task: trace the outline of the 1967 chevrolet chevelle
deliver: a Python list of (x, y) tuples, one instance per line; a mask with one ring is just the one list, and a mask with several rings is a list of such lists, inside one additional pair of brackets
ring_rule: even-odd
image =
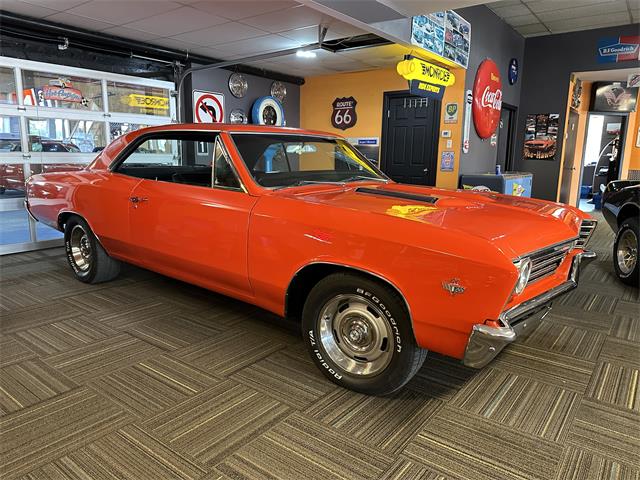
[(114, 140), (85, 170), (32, 176), (27, 183), (27, 208), (36, 219), (64, 232), (68, 261), (77, 279), (93, 284), (115, 278), (122, 260), (249, 302), (277, 314), (300, 320), (304, 338), (314, 361), (330, 380), (350, 389), (373, 394), (389, 393), (403, 386), (420, 368), (429, 350), (460, 359), (470, 367), (484, 367), (508, 344), (532, 330), (547, 313), (552, 300), (576, 287), (580, 262), (595, 255), (584, 249), (596, 223), (580, 210), (560, 204), (491, 193), (453, 191), (394, 183), (345, 141), (329, 134), (294, 129), (216, 124), (207, 126), (183, 124), (141, 129)]

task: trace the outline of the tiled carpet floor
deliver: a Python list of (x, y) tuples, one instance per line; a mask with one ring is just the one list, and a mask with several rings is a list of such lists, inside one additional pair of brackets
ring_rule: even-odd
[(0, 476), (4, 479), (224, 479), (228, 478), (343, 479), (640, 479), (640, 317), (638, 291), (624, 286), (613, 276), (610, 251), (613, 235), (602, 221), (591, 244), (600, 257), (583, 271), (581, 287), (557, 303), (545, 322), (523, 343), (511, 346), (482, 371), (469, 370), (453, 360), (432, 354), (411, 384), (393, 397), (368, 397), (343, 390), (326, 381), (309, 359), (295, 328), (253, 307), (129, 266), (117, 281), (92, 287), (73, 280), (61, 249), (2, 257), (0, 296)]

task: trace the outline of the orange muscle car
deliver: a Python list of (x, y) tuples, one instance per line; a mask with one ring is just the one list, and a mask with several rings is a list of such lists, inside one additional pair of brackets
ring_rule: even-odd
[(113, 141), (84, 171), (37, 174), (27, 181), (27, 208), (36, 219), (64, 232), (68, 261), (77, 279), (90, 283), (106, 281), (118, 275), (120, 262), (128, 262), (256, 305), (277, 314), (299, 320), (306, 344), (315, 363), (332, 381), (357, 391), (374, 394), (390, 393), (404, 385), (420, 368), (429, 349), (461, 360), (470, 367), (483, 367), (508, 344), (530, 332), (548, 312), (551, 301), (576, 287), (581, 260), (595, 256), (584, 248), (596, 223), (578, 209), (557, 203), (492, 193), (456, 191), (394, 183), (344, 140), (330, 134), (296, 129), (224, 124), (200, 125), (180, 124), (136, 130)]

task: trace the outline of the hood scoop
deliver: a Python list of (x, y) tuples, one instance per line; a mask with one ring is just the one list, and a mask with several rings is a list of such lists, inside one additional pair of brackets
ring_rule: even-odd
[(438, 199), (439, 198), (431, 196), (397, 191), (376, 189), (376, 188), (359, 187), (355, 189), (357, 193), (380, 196), (396, 198), (407, 200), (417, 201), (426, 203), (435, 204)]

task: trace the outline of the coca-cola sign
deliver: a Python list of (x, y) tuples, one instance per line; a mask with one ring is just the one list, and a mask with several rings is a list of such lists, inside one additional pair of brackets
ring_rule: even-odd
[(485, 59), (478, 68), (474, 82), (473, 93), (473, 118), (475, 127), (479, 137), (483, 139), (489, 138), (496, 130), (500, 120), (500, 114), (502, 103), (502, 85), (498, 67), (494, 61), (490, 59)]

